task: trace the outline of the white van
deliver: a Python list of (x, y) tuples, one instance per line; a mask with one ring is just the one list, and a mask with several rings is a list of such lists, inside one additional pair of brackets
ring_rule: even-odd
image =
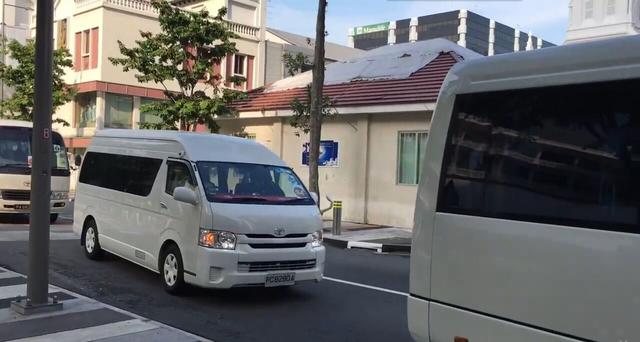
[(217, 135), (170, 131), (126, 130), (103, 130), (97, 132), (82, 162), (75, 202), (74, 231), (79, 234), (87, 256), (96, 260), (104, 250), (159, 273), (167, 291), (177, 293), (185, 282), (203, 287), (228, 288), (239, 286), (287, 286), (304, 281), (318, 281), (322, 279), (326, 251), (322, 244), (322, 220), (316, 204), (317, 197), (309, 193), (296, 175), (284, 162), (262, 145), (246, 139)]
[[(29, 214), (31, 210), (30, 200), (31, 188), (31, 155), (32, 123), (23, 121), (11, 120), (0, 120), (0, 215), (15, 214)], [(59, 133), (53, 132), (51, 136), (52, 140), (51, 183), (51, 196), (50, 217), (52, 224), (58, 219), (59, 214), (63, 212), (68, 204), (69, 195), (70, 172), (63, 139)]]
[(408, 308), (409, 330), (417, 341), (609, 341), (640, 341), (640, 125), (640, 36), (630, 37), (496, 56), (460, 63), (450, 72), (441, 91), (427, 143), (423, 177), (419, 186), (415, 215)]

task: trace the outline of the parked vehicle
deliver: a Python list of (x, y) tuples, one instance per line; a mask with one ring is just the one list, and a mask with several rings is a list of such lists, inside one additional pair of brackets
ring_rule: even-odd
[[(0, 215), (13, 214), (30, 214), (31, 172), (31, 154), (32, 124), (28, 122), (11, 120), (0, 120)], [(56, 221), (58, 217), (64, 210), (68, 203), (69, 183), (69, 167), (66, 156), (66, 151), (63, 139), (56, 131), (51, 134), (52, 141), (51, 182), (51, 199), (50, 218), (52, 223)]]
[(75, 202), (74, 229), (81, 237), (81, 242), (88, 257), (96, 260), (104, 250), (159, 273), (167, 291), (177, 293), (184, 283), (213, 288), (227, 288), (239, 286), (288, 286), (303, 281), (321, 281), (326, 253), (322, 243), (322, 221), (316, 204), (317, 196), (309, 193), (291, 168), (264, 146), (246, 139), (217, 135), (169, 131), (102, 130), (98, 132), (87, 151), (81, 167)]
[(417, 341), (638, 341), (640, 336), (637, 314), (640, 310), (640, 273), (637, 268), (640, 252), (640, 106), (637, 93), (640, 88), (640, 37), (635, 36), (491, 57), (461, 63), (452, 69), (441, 92), (427, 144), (423, 178), (418, 189), (411, 261), (410, 296), (408, 300), (409, 329)]

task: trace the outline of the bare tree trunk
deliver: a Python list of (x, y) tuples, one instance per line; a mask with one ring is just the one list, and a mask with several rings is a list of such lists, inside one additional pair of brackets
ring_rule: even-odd
[(316, 29), (316, 34), (312, 75), (313, 75), (311, 88), (310, 105), (310, 138), (309, 161), (309, 185), (310, 191), (315, 192), (320, 196), (319, 185), (318, 163), (321, 135), (322, 115), (321, 106), (322, 106), (325, 63), (324, 59), (325, 55), (325, 17), (327, 2), (326, 0), (318, 0), (318, 9)]

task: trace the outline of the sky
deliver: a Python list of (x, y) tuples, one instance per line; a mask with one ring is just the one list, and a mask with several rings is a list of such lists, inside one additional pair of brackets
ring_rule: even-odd
[[(351, 27), (373, 24), (459, 9), (466, 9), (526, 32), (532, 31), (534, 35), (556, 44), (563, 44), (567, 25), (569, 0), (487, 0), (465, 1), (451, 0), (447, 1), (429, 0), (329, 0), (326, 21), (328, 34), (327, 41), (347, 45), (347, 31)], [(268, 0), (267, 26), (307, 36), (314, 37), (318, 0)]]

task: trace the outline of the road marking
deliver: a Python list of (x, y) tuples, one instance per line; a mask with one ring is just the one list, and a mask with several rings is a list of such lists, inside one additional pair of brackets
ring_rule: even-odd
[(388, 293), (407, 297), (410, 294), (402, 292), (383, 288), (364, 284), (348, 281), (329, 277), (323, 276), (323, 279), (331, 281), (345, 284), (360, 287), (369, 289)]
[(62, 341), (73, 342), (90, 341), (115, 337), (119, 337), (123, 335), (132, 334), (154, 329), (161, 329), (156, 325), (136, 319), (135, 319), (78, 329), (65, 331), (44, 335), (15, 340), (11, 342), (49, 342)]

